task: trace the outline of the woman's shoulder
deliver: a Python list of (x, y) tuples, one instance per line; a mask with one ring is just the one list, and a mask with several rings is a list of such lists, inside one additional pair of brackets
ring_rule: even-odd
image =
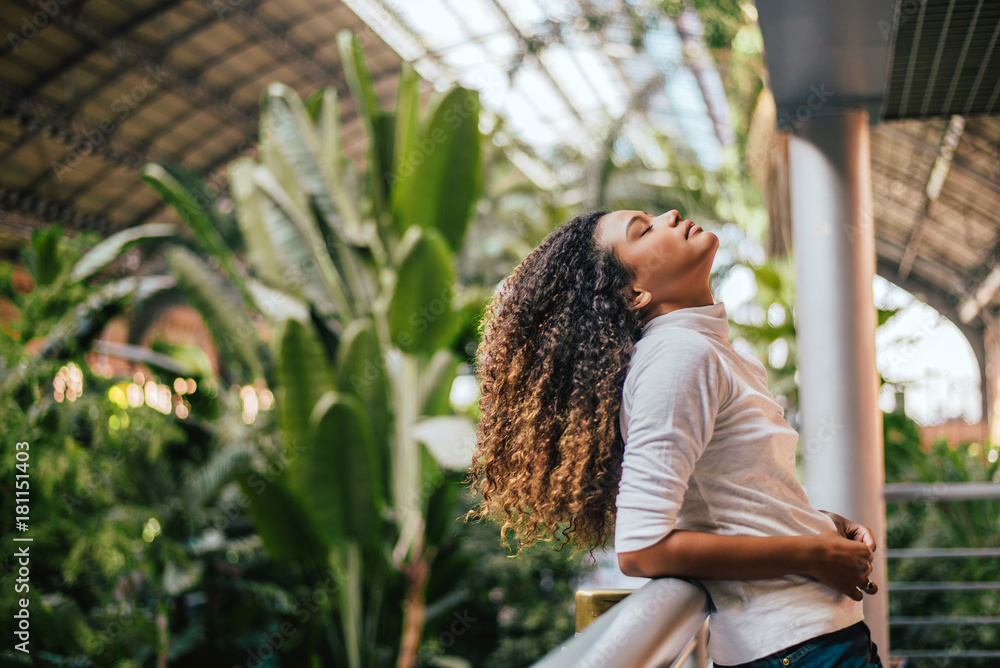
[(659, 328), (654, 335), (641, 338), (637, 344), (631, 360), (626, 378), (626, 384), (634, 384), (639, 378), (650, 374), (662, 380), (667, 376), (679, 379), (718, 375), (728, 378), (727, 363), (724, 356), (712, 340), (703, 334), (684, 328)]
[(638, 340), (633, 357), (633, 367), (658, 366), (678, 366), (684, 368), (691, 368), (705, 363), (710, 360), (721, 361), (721, 357), (713, 341), (703, 334), (686, 328), (659, 328)]

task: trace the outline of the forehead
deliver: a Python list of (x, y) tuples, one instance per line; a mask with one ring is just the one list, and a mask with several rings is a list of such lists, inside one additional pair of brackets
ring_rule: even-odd
[(599, 240), (606, 245), (615, 245), (625, 238), (625, 228), (628, 222), (635, 216), (644, 216), (643, 212), (635, 210), (620, 210), (606, 213), (599, 221)]

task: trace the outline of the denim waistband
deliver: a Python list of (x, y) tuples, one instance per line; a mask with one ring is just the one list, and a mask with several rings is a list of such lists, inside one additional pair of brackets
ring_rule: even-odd
[(843, 637), (849, 637), (863, 632), (870, 642), (870, 631), (863, 619), (861, 621), (839, 630), (816, 636), (745, 663), (737, 664), (733, 666), (716, 663), (717, 668), (740, 668), (745, 667), (749, 668), (776, 659), (789, 656), (805, 646), (814, 644), (821, 641), (837, 640)]

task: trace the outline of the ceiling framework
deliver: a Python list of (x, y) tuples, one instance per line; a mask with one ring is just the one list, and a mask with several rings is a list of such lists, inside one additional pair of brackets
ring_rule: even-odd
[(872, 161), (876, 228), (882, 268), (896, 265), (885, 277), (902, 285), (911, 275), (936, 288), (938, 298), (949, 306), (947, 316), (963, 329), (982, 329), (981, 312), (987, 317), (996, 312), (1000, 278), (1000, 134), (1000, 4), (986, 0), (925, 0), (906, 2), (896, 1), (893, 11), (894, 38), (891, 43), (881, 110), (882, 123), (873, 129)]
[[(991, 320), (1000, 303), (1000, 115), (1000, 3), (983, 0), (844, 0), (835, 4), (822, 0), (757, 0), (768, 68), (780, 129), (793, 130), (803, 109), (805, 118), (866, 108), (871, 122), (872, 211), (878, 274), (908, 290), (949, 318), (967, 335), (982, 363), (982, 319)], [(809, 103), (817, 89), (831, 93), (816, 106)]]
[(360, 38), (383, 106), (393, 106), (401, 57), (339, 0), (95, 0), (52, 3), (39, 0), (4, 0), (0, 2), (0, 22), (8, 38), (0, 48), (0, 253), (9, 254), (36, 228), (57, 221), (74, 230), (95, 230), (103, 235), (154, 219), (174, 219), (157, 194), (140, 180), (140, 168), (148, 161), (170, 163), (207, 175), (211, 182), (225, 189), (227, 164), (237, 157), (255, 155), (261, 95), (271, 81), (282, 81), (304, 97), (326, 85), (337, 88), (343, 122), (345, 154), (362, 163), (367, 141), (343, 75), (333, 35), (341, 28), (352, 29)]
[(1000, 93), (1000, 4), (991, 0), (922, 0), (895, 3), (893, 22), (896, 30), (888, 76), (889, 85), (883, 98), (882, 119), (926, 118), (957, 114), (966, 115), (995, 114)]
[(578, 142), (583, 154), (600, 148), (609, 128), (616, 127), (653, 170), (661, 167), (652, 134), (665, 134), (712, 169), (734, 137), (721, 81), (705, 46), (699, 17), (690, 9), (671, 22), (655, 3), (529, 0), (414, 0), (406, 4), (379, 0), (93, 0), (0, 0), (0, 22), (9, 39), (0, 46), (0, 252), (10, 255), (34, 228), (59, 220), (73, 230), (92, 230), (105, 234), (154, 219), (174, 219), (157, 194), (138, 178), (142, 165), (150, 161), (170, 163), (207, 175), (211, 183), (224, 189), (227, 164), (238, 156), (255, 154), (260, 98), (268, 83), (281, 80), (305, 97), (322, 86), (335, 86), (340, 99), (345, 154), (363, 164), (367, 140), (343, 74), (334, 38), (338, 29), (351, 28), (360, 38), (383, 105), (392, 107), (401, 59), (411, 60), (428, 83), (424, 95), (457, 82), (480, 90), (485, 110), (506, 118), (518, 142), (507, 144), (513, 161), (551, 187), (575, 178), (545, 165), (545, 150), (562, 142)]

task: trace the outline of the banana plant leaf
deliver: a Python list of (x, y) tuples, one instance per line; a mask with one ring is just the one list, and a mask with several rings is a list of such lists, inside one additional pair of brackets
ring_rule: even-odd
[(215, 203), (205, 188), (202, 192), (195, 192), (187, 187), (171, 173), (168, 167), (155, 163), (147, 163), (142, 170), (142, 179), (151, 185), (163, 198), (165, 202), (174, 208), (206, 250), (216, 258), (238, 289), (245, 293), (242, 282), (242, 275), (236, 268), (232, 261), (233, 249), (228, 246), (217, 229), (218, 222), (211, 208)]
[(253, 470), (242, 470), (236, 474), (236, 478), (247, 499), (254, 524), (267, 550), (276, 561), (302, 560), (322, 565), (327, 559), (329, 547), (310, 510), (298, 495), (290, 489), (283, 475), (272, 479)]
[[(419, 116), (420, 98), (417, 75), (412, 63), (404, 62), (401, 66), (397, 91), (397, 99), (392, 170), (388, 178), (392, 211), (397, 212), (401, 206), (400, 195), (404, 190), (398, 187), (403, 170), (412, 170), (414, 166), (405, 162), (413, 158), (420, 128), (420, 120)], [(395, 238), (401, 238), (405, 230), (405, 223), (395, 214), (392, 219)]]
[(421, 381), (420, 394), (422, 403), (421, 414), (427, 416), (452, 414), (450, 400), (451, 389), (457, 374), (459, 360), (457, 355), (448, 348), (441, 348), (434, 352), (421, 375)]
[[(323, 255), (332, 261), (342, 282), (348, 287), (346, 291), (356, 312), (367, 312), (374, 296), (360, 276), (357, 259), (347, 244), (352, 240), (337, 210), (329, 186), (334, 180), (327, 163), (316, 151), (323, 146), (309, 113), (294, 90), (275, 82), (268, 87), (265, 103), (272, 120), (274, 135), (273, 139), (295, 177), (295, 182), (304, 195), (308, 210), (316, 215), (300, 217), (305, 227), (300, 230), (317, 257)], [(325, 236), (316, 221), (320, 221), (330, 233)]]
[(314, 408), (321, 397), (334, 389), (331, 372), (319, 338), (312, 325), (295, 320), (287, 320), (280, 324), (276, 336), (278, 347), (276, 370), (279, 418), (286, 447), (286, 455), (290, 461), (309, 448), (309, 420)]
[[(337, 383), (339, 392), (353, 394), (363, 405), (372, 425), (374, 442), (381, 452), (380, 458), (384, 459), (388, 457), (393, 415), (390, 404), (388, 379), (385, 368), (386, 361), (380, 346), (373, 321), (368, 316), (351, 322), (344, 330), (337, 356)], [(388, 487), (387, 477), (383, 484)]]
[(191, 251), (183, 247), (175, 247), (168, 251), (167, 260), (178, 285), (204, 319), (229, 366), (247, 382), (265, 376), (266, 351), (254, 327), (242, 305), (223, 280), (203, 261)]
[(63, 235), (62, 225), (54, 225), (47, 228), (33, 230), (31, 234), (31, 245), (24, 253), (25, 261), (37, 285), (49, 285), (60, 275), (62, 268), (58, 252), (59, 242)]
[(440, 98), (421, 124), (416, 141), (409, 145), (409, 154), (396, 157), (396, 182), (393, 197), (394, 213), (403, 230), (412, 225), (438, 229), (453, 251), (457, 252), (462, 246), (473, 206), (479, 195), (482, 179), (479, 121), (480, 106), (478, 92), (456, 87)]
[(328, 253), (315, 238), (310, 238), (312, 222), (307, 214), (299, 210), (267, 168), (259, 166), (252, 171), (253, 184), (262, 192), (261, 203), (262, 216), (269, 234), (276, 245), (275, 249), (285, 256), (283, 274), (286, 283), (275, 287), (298, 291), (324, 315), (338, 314), (345, 319), (353, 316), (354, 309)]
[(330, 181), (328, 185), (332, 198), (344, 224), (346, 238), (353, 243), (360, 243), (363, 238), (361, 216), (360, 211), (356, 203), (357, 193), (351, 192), (348, 179), (352, 176), (349, 172), (353, 163), (344, 157), (342, 147), (342, 133), (337, 90), (331, 87), (326, 87), (310, 96), (306, 103), (306, 107), (319, 135), (321, 160), (327, 164)]
[(272, 286), (279, 286), (283, 283), (282, 264), (279, 260), (278, 244), (269, 232), (261, 210), (261, 195), (253, 185), (252, 172), (256, 165), (254, 161), (247, 159), (239, 159), (230, 165), (228, 175), (231, 196), (233, 199), (237, 223), (242, 235), (251, 267), (260, 280)]
[(396, 281), (387, 312), (391, 338), (394, 344), (405, 352), (426, 354), (449, 344), (454, 335), (454, 313), (451, 307), (451, 297), (454, 286), (454, 264), (452, 252), (436, 230), (414, 227), (407, 230), (402, 241)]
[(130, 228), (120, 231), (103, 240), (87, 252), (74, 266), (70, 274), (70, 281), (77, 282), (88, 278), (119, 257), (124, 250), (136, 242), (147, 239), (154, 238), (170, 237), (176, 234), (176, 228), (173, 224), (151, 223)]
[(359, 107), (359, 113), (364, 124), (369, 141), (367, 157), (366, 172), (370, 198), (375, 218), (381, 221), (389, 208), (389, 192), (385, 175), (393, 164), (391, 158), (392, 144), (385, 145), (385, 115), (375, 91), (373, 81), (364, 59), (363, 51), (357, 37), (349, 30), (338, 31), (336, 38), (340, 58), (347, 83)]
[(354, 541), (373, 549), (379, 544), (381, 533), (380, 510), (384, 495), (381, 477), (382, 462), (372, 437), (371, 425), (359, 401), (353, 395), (331, 392), (325, 393), (316, 404), (310, 416), (305, 447), (289, 464), (289, 479), (313, 510), (320, 524), (333, 542)]

